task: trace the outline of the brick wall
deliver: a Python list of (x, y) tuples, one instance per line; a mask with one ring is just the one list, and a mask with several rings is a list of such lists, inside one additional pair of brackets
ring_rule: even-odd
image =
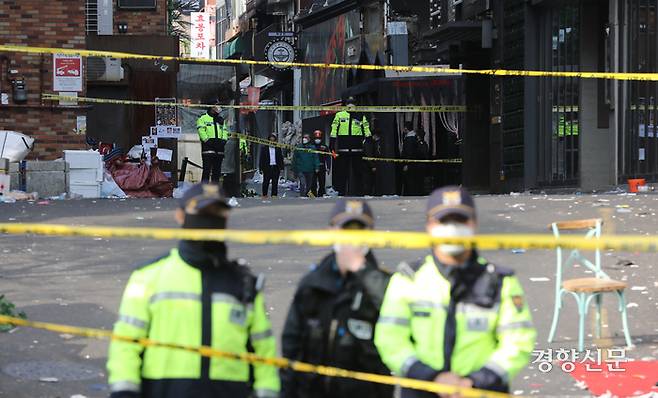
[[(40, 100), (42, 93), (52, 93), (52, 55), (0, 53), (9, 59), (10, 68), (18, 71), (18, 76), (25, 77), (28, 93), (28, 103), (23, 105), (15, 105), (11, 96), (11, 87), (6, 79), (6, 63), (3, 64), (0, 80), (0, 91), (9, 94), (9, 105), (0, 105), (0, 130), (15, 130), (36, 138), (35, 150), (29, 157), (47, 160), (60, 157), (62, 149), (76, 149), (84, 147), (84, 137), (75, 133), (77, 116), (85, 116), (85, 107), (62, 108)], [(29, 46), (73, 48), (85, 48), (85, 19), (84, 0), (0, 0), (0, 43)]]
[(124, 21), (128, 26), (127, 35), (166, 35), (167, 6), (167, 0), (157, 0), (156, 10), (122, 10), (117, 8), (118, 1), (114, 0), (114, 34), (118, 34), (117, 24)]

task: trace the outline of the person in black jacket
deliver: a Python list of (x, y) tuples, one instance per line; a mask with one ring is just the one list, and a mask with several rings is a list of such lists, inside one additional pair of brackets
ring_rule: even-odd
[[(382, 196), (382, 179), (383, 175), (380, 167), (383, 163), (379, 161), (368, 160), (370, 161), (365, 162), (366, 167), (364, 171), (364, 187), (364, 194), (374, 196)], [(375, 158), (383, 158), (381, 135), (380, 130), (374, 130), (372, 133), (372, 137), (367, 138), (364, 143), (364, 152), (366, 157)]]
[[(315, 172), (311, 186), (311, 190), (314, 196), (319, 197), (323, 197), (326, 192), (326, 175), (331, 169), (331, 155), (319, 155), (320, 159), (320, 166), (319, 171)], [(313, 134), (314, 138), (314, 145), (316, 150), (324, 152), (330, 152), (330, 148), (325, 143), (323, 137), (323, 132), (320, 130), (315, 130)]]
[[(278, 182), (280, 173), (284, 166), (283, 156), (281, 148), (273, 146), (261, 147), (259, 162), (259, 167), (263, 175), (262, 191), (262, 195), (265, 199), (267, 196), (270, 183), (272, 184), (271, 194), (273, 198), (278, 196)], [(270, 134), (268, 140), (273, 143), (277, 143), (277, 138), (275, 134)]]
[[(412, 122), (405, 122), (403, 131), (404, 135), (402, 147), (402, 152), (401, 157), (404, 159), (418, 159), (418, 140), (416, 132), (414, 130)], [(414, 196), (419, 194), (419, 185), (416, 165), (413, 162), (403, 163), (402, 171), (403, 175), (403, 190), (402, 194), (406, 196)]]
[[(389, 371), (380, 358), (373, 341), (374, 331), (383, 297), (391, 275), (379, 267), (373, 254), (367, 247), (336, 244), (333, 252), (327, 256), (301, 280), (288, 313), (282, 337), (282, 354), (289, 359), (359, 371), (388, 375)], [(340, 378), (334, 378), (306, 373), (297, 373), (284, 368), (281, 372), (282, 387), (281, 398), (327, 398), (331, 397), (388, 398), (393, 396), (393, 387), (384, 385)], [(343, 200), (337, 202), (331, 214), (330, 227), (336, 229), (372, 229), (375, 223), (370, 206), (362, 200)]]

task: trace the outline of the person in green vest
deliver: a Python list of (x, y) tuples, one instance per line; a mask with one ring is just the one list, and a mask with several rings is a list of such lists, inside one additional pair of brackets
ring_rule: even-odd
[[(330, 140), (330, 147), (338, 155), (335, 159), (332, 177), (333, 187), (341, 196), (362, 196), (365, 169), (366, 165), (363, 160), (364, 144), (365, 139), (371, 136), (370, 126), (366, 116), (359, 117), (344, 109), (336, 114), (331, 126)], [(356, 106), (354, 98), (350, 97), (343, 103), (349, 108)]]
[[(477, 251), (458, 244), (437, 244), (423, 260), (410, 264), (402, 263), (388, 285), (375, 331), (375, 343), (384, 362), (396, 376), (406, 377), (466, 388), (475, 388), (503, 392), (509, 391), (509, 382), (527, 365), (534, 347), (536, 333), (521, 285), (511, 269), (492, 264), (479, 255)], [(476, 225), (476, 214), (474, 200), (463, 188), (450, 186), (433, 191), (428, 200), (426, 229), (431, 236), (437, 238), (451, 238), (474, 236)], [(403, 389), (402, 398), (437, 397), (434, 393)]]
[[(276, 343), (266, 311), (262, 292), (264, 281), (262, 276), (255, 277), (242, 261), (229, 260), (224, 242), (182, 240), (177, 247), (161, 258), (149, 262), (132, 273), (125, 289), (114, 328), (115, 334), (135, 339), (147, 338), (155, 341), (196, 347), (207, 346), (220, 351), (242, 354), (251, 351), (262, 357), (276, 357)], [(115, 340), (110, 343), (107, 366), (112, 398), (207, 398), (211, 397), (244, 398), (251, 397), (276, 398), (281, 387), (276, 367), (256, 364), (252, 366), (245, 362), (226, 358), (204, 357), (195, 352), (154, 346), (145, 347), (127, 342)], [(193, 186), (185, 193), (175, 214), (177, 220), (183, 228), (198, 229), (225, 229), (230, 208), (222, 191), (217, 185), (202, 183)]]
[(203, 172), (202, 173), (202, 181), (219, 183), (221, 176), (221, 168), (224, 157), (224, 153), (226, 142), (228, 138), (228, 130), (224, 119), (220, 114), (221, 110), (219, 106), (213, 106), (208, 109), (207, 112), (198, 118), (196, 124), (197, 129), (201, 143)]

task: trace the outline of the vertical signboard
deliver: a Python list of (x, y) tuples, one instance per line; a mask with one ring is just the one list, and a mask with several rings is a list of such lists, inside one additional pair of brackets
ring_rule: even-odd
[(210, 23), (209, 14), (207, 13), (191, 12), (191, 58), (203, 58), (208, 59), (210, 54)]
[(74, 92), (80, 92), (83, 90), (82, 77), (82, 61), (81, 56), (57, 54), (53, 54), (53, 91), (61, 92), (65, 91)]

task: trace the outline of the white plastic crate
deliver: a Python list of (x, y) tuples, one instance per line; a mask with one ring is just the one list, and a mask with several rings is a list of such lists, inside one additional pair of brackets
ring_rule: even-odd
[(76, 194), (80, 195), (84, 198), (100, 198), (101, 194), (101, 187), (100, 183), (96, 183), (98, 184), (90, 185), (74, 184), (70, 184), (69, 189), (69, 194)]
[(103, 169), (70, 169), (69, 174), (69, 180), (70, 184), (81, 185), (95, 185), (103, 180)]
[(93, 151), (71, 150), (64, 150), (64, 159), (69, 165), (70, 169), (101, 169), (101, 179), (103, 166), (102, 157), (99, 152)]

